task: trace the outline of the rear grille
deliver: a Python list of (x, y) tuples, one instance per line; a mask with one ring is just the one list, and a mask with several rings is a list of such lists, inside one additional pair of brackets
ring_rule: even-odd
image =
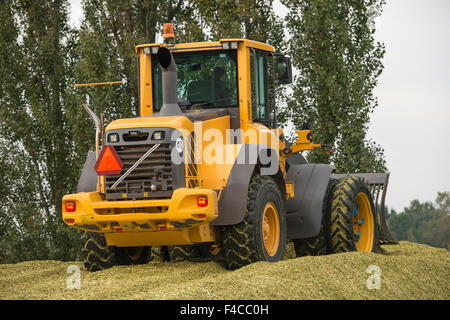
[(113, 189), (111, 187), (119, 178), (125, 172), (151, 148), (155, 144), (147, 144), (120, 146), (115, 146), (116, 151), (123, 164), (122, 174), (106, 176), (106, 196), (107, 200), (132, 199), (169, 198), (172, 194), (174, 187), (173, 167), (171, 159), (171, 143), (162, 143), (120, 183)]

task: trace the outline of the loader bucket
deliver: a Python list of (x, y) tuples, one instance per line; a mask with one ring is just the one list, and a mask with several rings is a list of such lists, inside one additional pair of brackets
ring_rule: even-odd
[(388, 184), (389, 176), (389, 172), (385, 173), (362, 173), (340, 174), (332, 174), (331, 177), (336, 179), (340, 179), (349, 175), (356, 176), (364, 179), (369, 186), (371, 192), (375, 207), (376, 214), (378, 218), (378, 244), (398, 244), (398, 242), (388, 229), (385, 216), (385, 204), (386, 192)]

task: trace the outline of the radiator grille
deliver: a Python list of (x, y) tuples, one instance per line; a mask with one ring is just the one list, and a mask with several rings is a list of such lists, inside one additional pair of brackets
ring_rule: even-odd
[[(165, 198), (171, 197), (174, 188), (173, 183), (173, 168), (171, 158), (171, 143), (163, 143), (156, 149), (141, 163), (122, 181), (113, 189), (111, 187), (121, 175), (112, 175), (106, 176), (105, 188), (107, 200)], [(122, 171), (122, 175), (153, 146), (152, 143), (147, 145), (116, 146), (115, 149), (124, 166)]]

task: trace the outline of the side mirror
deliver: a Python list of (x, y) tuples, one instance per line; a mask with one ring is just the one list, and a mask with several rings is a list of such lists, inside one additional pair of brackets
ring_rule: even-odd
[(288, 84), (292, 83), (292, 71), (291, 58), (282, 56), (280, 57), (276, 57), (275, 60), (275, 64), (276, 76), (280, 83), (283, 84)]
[(272, 128), (276, 128), (276, 121), (275, 116), (276, 118), (275, 112), (273, 109), (269, 114), (269, 127)]

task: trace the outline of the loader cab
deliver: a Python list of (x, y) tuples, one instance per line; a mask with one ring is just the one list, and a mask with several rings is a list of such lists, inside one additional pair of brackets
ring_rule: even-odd
[(152, 44), (136, 46), (136, 51), (138, 55), (140, 116), (151, 116), (158, 113), (161, 108), (163, 92), (161, 77), (161, 70), (157, 55), (158, 50), (162, 45), (169, 49), (176, 63), (178, 82), (177, 80), (178, 102), (183, 112), (187, 114), (197, 113), (207, 110), (209, 114), (213, 114), (215, 110), (220, 110), (219, 114), (228, 113), (231, 118), (231, 128), (243, 128), (246, 124), (259, 123), (270, 128), (276, 128), (276, 110), (275, 105), (277, 85), (291, 83), (292, 77), (290, 58), (277, 54), (272, 46), (262, 43), (245, 39), (223, 39), (216, 42), (186, 43), (170, 45), (162, 44)]

